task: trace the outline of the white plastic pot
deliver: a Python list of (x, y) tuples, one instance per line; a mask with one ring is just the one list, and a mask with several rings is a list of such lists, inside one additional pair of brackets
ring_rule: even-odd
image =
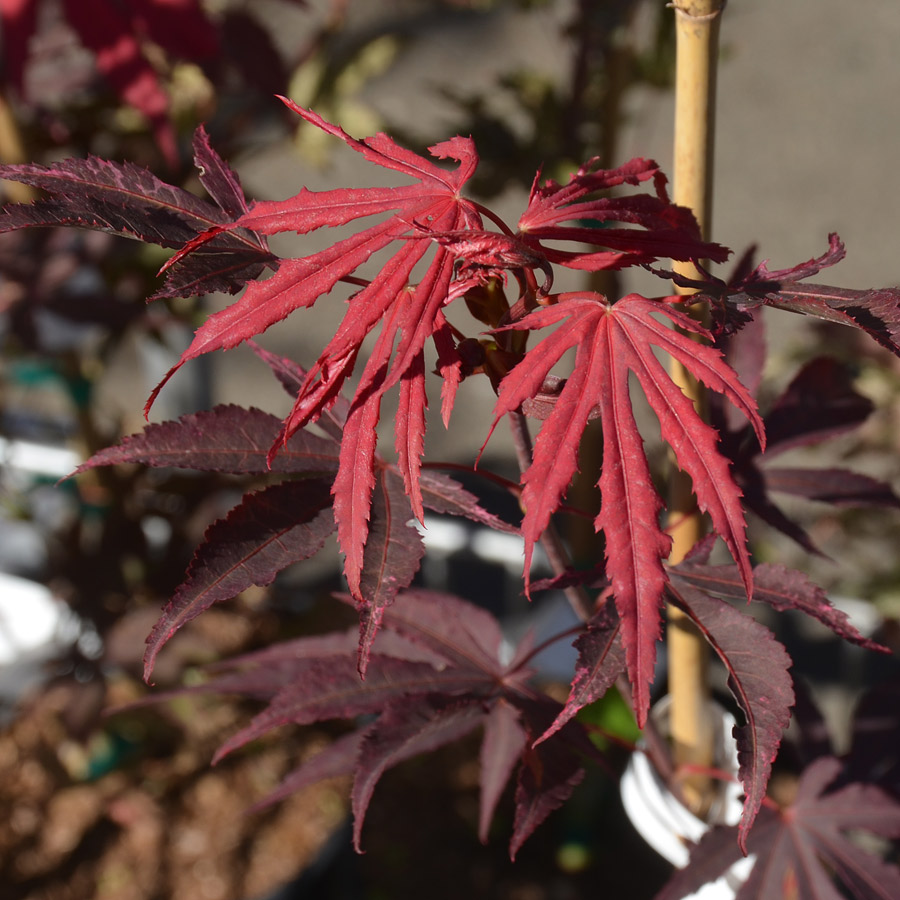
[[(739, 782), (723, 782), (707, 822), (696, 817), (674, 797), (651, 764), (647, 756), (639, 749), (632, 757), (620, 784), (621, 798), (627, 815), (637, 831), (653, 849), (676, 867), (682, 868), (688, 864), (691, 843), (696, 843), (713, 824), (738, 824), (742, 808), (742, 788)], [(738, 770), (736, 745), (731, 732), (735, 724), (733, 716), (717, 704), (713, 704), (711, 714), (714, 718), (716, 744), (714, 767), (735, 775)], [(738, 889), (748, 876), (755, 860), (754, 855), (740, 860), (723, 876), (683, 900), (733, 900)], [(663, 734), (667, 733), (668, 716), (670, 699), (666, 697), (659, 701), (651, 712), (654, 722)]]

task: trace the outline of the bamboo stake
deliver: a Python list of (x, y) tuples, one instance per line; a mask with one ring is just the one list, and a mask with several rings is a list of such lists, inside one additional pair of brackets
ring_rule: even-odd
[[(725, 0), (675, 0), (676, 34), (675, 141), (673, 200), (694, 210), (704, 238), (708, 238), (711, 216), (716, 72), (719, 24)], [(670, 729), (676, 766), (688, 764), (706, 767), (713, 766), (714, 740), (709, 712), (708, 645), (684, 613), (671, 606), (668, 610), (667, 643), (669, 659)], [(696, 507), (689, 477), (674, 470), (669, 500), (670, 532), (674, 542), (669, 562), (678, 563), (703, 534), (705, 522)], [(711, 781), (703, 776), (690, 776), (682, 786), (686, 802), (699, 816), (707, 811), (711, 800)], [(703, 415), (704, 391), (678, 361), (672, 360), (671, 376)], [(690, 263), (675, 264), (676, 271), (689, 277), (697, 274)]]

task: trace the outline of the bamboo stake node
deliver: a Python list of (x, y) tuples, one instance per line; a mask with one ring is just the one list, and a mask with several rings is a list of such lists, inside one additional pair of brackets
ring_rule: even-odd
[[(670, 8), (681, 14), (697, 20), (711, 20), (721, 16), (726, 4), (727, 0), (722, 0), (718, 3), (700, 0), (700, 2), (680, 4), (677, 2), (671, 2), (667, 4), (667, 8)], [(710, 5), (718, 8), (709, 10)]]

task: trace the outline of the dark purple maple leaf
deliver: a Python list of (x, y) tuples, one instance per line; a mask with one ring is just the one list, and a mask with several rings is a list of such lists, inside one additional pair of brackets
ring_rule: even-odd
[(543, 698), (520, 702), (520, 709), (525, 713), (523, 724), (530, 740), (525, 749), (518, 771), (515, 799), (516, 807), (509, 855), (514, 859), (525, 840), (550, 813), (561, 806), (584, 777), (583, 759), (598, 758), (584, 731), (573, 722), (568, 722), (550, 739), (538, 742), (537, 738), (548, 731), (552, 721), (558, 717), (558, 705)]
[[(767, 442), (766, 451), (762, 453), (755, 435), (747, 425), (734, 423), (718, 397), (710, 400), (711, 420), (722, 436), (722, 452), (730, 458), (735, 479), (743, 490), (745, 507), (811, 552), (819, 552), (804, 529), (781, 510), (769, 495), (774, 491), (839, 506), (883, 506), (900, 507), (900, 500), (889, 485), (877, 479), (835, 467), (820, 469), (775, 466), (767, 463), (776, 455), (796, 447), (811, 445), (851, 431), (863, 423), (873, 410), (873, 403), (854, 389), (850, 373), (838, 361), (820, 356), (804, 365), (763, 417)], [(727, 340), (726, 357), (732, 362), (743, 343), (744, 331)], [(757, 382), (762, 363), (761, 348), (757, 348), (749, 365), (751, 383)], [(758, 345), (760, 325), (755, 322), (751, 340)]]
[(613, 304), (598, 294), (561, 295), (559, 303), (533, 311), (508, 329), (536, 329), (559, 324), (558, 328), (532, 349), (502, 382), (495, 411), (495, 423), (541, 391), (546, 376), (572, 346), (577, 349), (574, 368), (536, 440), (533, 463), (523, 476), (523, 488), (526, 589), (533, 548), (561, 500), (577, 467), (577, 453), (583, 431), (595, 407), (599, 407), (603, 430), (604, 461), (598, 485), (604, 499), (594, 526), (606, 535), (607, 570), (619, 615), (638, 723), (643, 726), (648, 708), (666, 576), (662, 561), (668, 554), (671, 541), (658, 524), (662, 503), (653, 486), (640, 435), (635, 422), (628, 384), (630, 372), (637, 378), (659, 420), (663, 438), (674, 449), (679, 465), (691, 475), (700, 508), (705, 509), (737, 562), (749, 593), (752, 579), (739, 491), (717, 446), (717, 433), (705, 423), (653, 353), (656, 346), (677, 359), (713, 391), (721, 392), (746, 415), (764, 444), (762, 426), (752, 399), (716, 349), (699, 344), (657, 320), (659, 314), (691, 333), (707, 335), (703, 328), (670, 305), (632, 294)]
[(599, 755), (580, 727), (570, 722), (535, 749), (527, 749), (528, 740), (544, 732), (559, 712), (559, 704), (536, 693), (528, 683), (527, 654), (514, 654), (512, 662), (503, 662), (503, 639), (499, 624), (488, 612), (451, 595), (416, 589), (402, 594), (384, 611), (383, 628), (375, 638), (365, 681), (360, 679), (349, 652), (353, 640), (348, 632), (294, 639), (211, 667), (212, 678), (204, 684), (167, 693), (163, 697), (192, 693), (236, 693), (267, 702), (267, 707), (217, 751), (216, 761), (272, 729), (288, 723), (303, 724), (326, 720), (376, 716), (358, 724), (354, 732), (337, 741), (333, 760), (326, 751), (301, 764), (272, 794), (255, 804), (258, 809), (320, 778), (353, 772), (354, 840), (358, 849), (364, 817), (377, 781), (386, 769), (407, 758), (454, 741), (478, 727), (485, 728), (479, 757), (482, 766), (479, 832), (484, 841), (498, 802), (519, 762), (515, 820), (511, 844), (512, 856), (543, 819), (566, 799), (583, 775), (582, 760)]
[(625, 653), (621, 643), (620, 624), (614, 610), (606, 605), (587, 625), (587, 630), (574, 641), (578, 653), (575, 674), (564, 709), (545, 733), (540, 738), (538, 743), (547, 739), (586, 706), (601, 698), (625, 669)]
[(708, 274), (701, 281), (676, 277), (677, 282), (699, 290), (697, 297), (709, 300), (714, 308), (726, 307), (740, 318), (748, 311), (767, 306), (850, 326), (865, 332), (878, 343), (896, 355), (900, 355), (900, 288), (854, 290), (801, 282), (843, 259), (845, 252), (844, 245), (833, 232), (829, 237), (829, 248), (820, 256), (786, 269), (770, 271), (765, 262), (727, 283)]
[(549, 814), (560, 806), (571, 794), (573, 790), (584, 778), (584, 770), (572, 753), (560, 753), (558, 745), (553, 742), (531, 747), (526, 751), (519, 773), (516, 792), (516, 812), (513, 828), (513, 836), (510, 847), (510, 857), (514, 859), (525, 840)]
[(459, 695), (487, 693), (485, 674), (474, 669), (438, 668), (427, 662), (412, 662), (373, 652), (370, 656), (366, 679), (360, 679), (354, 658), (345, 654), (296, 661), (291, 682), (285, 682), (264, 711), (256, 715), (251, 723), (233, 736), (220, 747), (215, 757), (216, 761), (273, 729), (287, 723), (306, 724), (337, 718), (353, 718), (357, 716), (382, 712), (391, 701), (406, 697), (409, 710), (413, 707), (412, 698), (438, 694)]
[(279, 431), (280, 421), (274, 416), (256, 409), (222, 404), (209, 410), (185, 415), (177, 420), (147, 425), (142, 432), (123, 438), (121, 442), (98, 452), (77, 468), (74, 475), (99, 466), (138, 463), (155, 467), (172, 467), (232, 474), (303, 473), (335, 473), (338, 463), (338, 445), (334, 441), (305, 430), (296, 433), (276, 460), (269, 464), (267, 456), (271, 441)]
[(313, 757), (305, 761), (282, 780), (278, 788), (248, 809), (248, 813), (258, 812), (319, 781), (352, 774), (356, 766), (361, 744), (366, 732), (361, 730), (356, 730), (335, 740)]
[[(157, 653), (181, 626), (215, 603), (232, 598), (251, 585), (268, 585), (281, 570), (316, 553), (335, 526), (332, 482), (339, 465), (342, 435), (347, 424), (339, 418), (350, 405), (343, 400), (318, 421), (324, 435), (303, 428), (294, 433), (271, 462), (267, 454), (282, 425), (274, 415), (227, 404), (167, 422), (147, 425), (143, 431), (97, 453), (76, 469), (74, 475), (99, 466), (138, 463), (155, 467), (174, 467), (241, 475), (298, 475), (303, 479), (272, 486), (261, 495), (247, 494), (226, 518), (213, 525), (196, 553), (188, 574), (153, 630), (145, 657), (145, 677), (149, 678)], [(375, 475), (372, 504), (357, 582), (351, 584), (360, 614), (359, 667), (364, 674), (371, 644), (380, 625), (385, 608), (413, 581), (425, 549), (420, 532), (409, 523), (414, 514), (399, 472), (376, 454), (372, 464)], [(519, 531), (482, 508), (476, 497), (447, 475), (431, 471), (422, 474), (423, 506), (438, 513), (460, 515), (511, 534)], [(305, 370), (256, 347), (258, 353), (287, 383), (288, 391)]]
[[(779, 810), (763, 808), (746, 842), (746, 852), (757, 856), (749, 877), (735, 894), (735, 900), (790, 897), (800, 900), (839, 900), (838, 882), (860, 900), (890, 900), (900, 895), (900, 869), (863, 849), (846, 836), (845, 832), (863, 830), (886, 838), (900, 837), (900, 803), (876, 785), (855, 782), (834, 790), (827, 790), (841, 771), (841, 760), (824, 756), (808, 767), (799, 778), (794, 801)], [(693, 851), (688, 866), (675, 874), (655, 900), (678, 900), (725, 873), (742, 855), (735, 839), (737, 828), (719, 826), (707, 833)]]
[[(882, 653), (891, 652), (880, 644), (863, 636), (850, 622), (847, 615), (833, 606), (822, 589), (809, 580), (803, 573), (778, 564), (760, 564), (754, 568), (754, 601), (766, 603), (779, 612), (797, 610), (815, 619), (833, 631), (837, 636), (867, 649)], [(668, 571), (675, 582), (685, 582), (694, 588), (719, 597), (746, 603), (748, 598), (740, 573), (734, 565), (713, 566), (690, 560), (686, 560)]]
[(735, 727), (739, 769), (738, 776), (744, 787), (745, 801), (737, 835), (741, 848), (746, 849), (748, 835), (763, 802), (770, 773), (784, 730), (789, 723), (794, 697), (789, 671), (791, 660), (784, 648), (764, 626), (724, 601), (674, 578), (668, 589), (673, 601), (686, 612), (717, 654), (728, 672), (728, 686), (745, 716), (745, 725)]
[(764, 417), (767, 440), (766, 452), (767, 458), (796, 447), (814, 444), (852, 431), (863, 423), (873, 411), (873, 403), (856, 391), (847, 368), (835, 360), (825, 357), (817, 357), (804, 365), (781, 394), (772, 404)]
[(374, 725), (364, 734), (360, 748), (351, 797), (354, 818), (353, 841), (357, 852), (361, 851), (361, 835), (364, 819), (375, 785), (386, 769), (402, 761), (460, 739), (484, 723), (484, 712), (480, 704), (471, 698), (457, 700), (444, 697), (425, 697), (410, 707), (409, 699), (403, 698), (386, 707)]
[(267, 586), (281, 570), (318, 553), (335, 526), (328, 483), (317, 479), (305, 479), (273, 485), (262, 491), (245, 495), (240, 503), (223, 519), (210, 526), (196, 550), (185, 579), (165, 608), (160, 619), (148, 637), (144, 660), (144, 678), (148, 682), (159, 651), (177, 630), (217, 602), (230, 599), (251, 586)]
[(487, 843), (489, 829), (503, 792), (528, 743), (528, 733), (522, 724), (520, 711), (510, 702), (500, 698), (490, 709), (484, 719), (484, 733), (480, 756), (480, 778), (481, 798), (478, 834), (482, 843)]
[[(746, 797), (738, 837), (744, 847), (751, 826), (760, 808), (783, 728), (787, 726), (794, 697), (788, 670), (791, 659), (766, 629), (719, 598), (747, 602), (747, 591), (736, 565), (709, 566), (701, 553), (670, 569), (670, 591), (714, 648), (729, 672), (729, 686), (746, 717), (746, 723), (735, 730), (740, 768), (739, 777), (744, 785)], [(843, 613), (832, 606), (822, 590), (800, 573), (779, 565), (763, 564), (754, 569), (754, 601), (767, 603), (778, 611), (799, 610), (818, 620), (843, 638), (871, 650), (889, 652), (882, 646), (860, 634)]]
[(829, 236), (829, 248), (820, 256), (786, 269), (771, 271), (765, 262), (752, 269), (744, 263), (728, 282), (704, 271), (701, 278), (691, 279), (672, 272), (653, 268), (654, 273), (662, 277), (671, 277), (677, 284), (697, 290), (692, 299), (709, 301), (720, 333), (730, 333), (744, 326), (751, 312), (766, 306), (849, 326), (864, 331), (878, 343), (896, 355), (900, 355), (900, 288), (886, 288), (855, 290), (801, 282), (838, 262), (845, 256), (845, 247), (836, 233)]
[[(246, 206), (237, 176), (212, 148), (202, 125), (194, 137), (195, 160), (202, 173), (201, 181), (215, 201), (215, 205), (180, 188), (164, 182), (145, 169), (130, 163), (114, 163), (91, 156), (84, 160), (68, 159), (46, 166), (34, 164), (0, 166), (0, 177), (41, 188), (51, 196), (31, 203), (5, 206), (0, 214), (0, 233), (31, 227), (74, 226), (107, 232), (174, 249), (214, 226), (229, 223)], [(243, 229), (218, 235), (187, 262), (175, 262), (169, 270), (166, 285), (154, 296), (163, 297), (185, 296), (216, 291), (233, 293), (276, 261), (262, 236)]]

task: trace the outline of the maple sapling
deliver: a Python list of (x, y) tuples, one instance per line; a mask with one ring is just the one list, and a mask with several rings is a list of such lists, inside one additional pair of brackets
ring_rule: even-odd
[[(747, 543), (748, 510), (809, 546), (812, 540), (771, 501), (770, 490), (807, 490), (761, 466), (764, 449), (817, 440), (836, 406), (848, 411), (841, 428), (858, 426), (869, 407), (828, 361), (811, 364), (764, 415), (754, 399), (762, 363), (756, 315), (763, 307), (789, 310), (860, 328), (897, 353), (900, 292), (839, 290), (804, 281), (844, 255), (835, 235), (822, 257), (782, 271), (746, 265), (723, 281), (700, 261), (725, 262), (729, 250), (704, 238), (692, 212), (669, 199), (664, 176), (652, 160), (636, 159), (610, 170), (589, 159), (563, 183), (537, 177), (515, 228), (464, 194), (479, 162), (473, 140), (459, 136), (430, 147), (430, 158), (405, 149), (383, 133), (363, 140), (286, 99), (290, 111), (376, 165), (406, 177), (402, 186), (302, 191), (286, 200), (247, 202), (236, 175), (198, 129), (193, 154), (208, 201), (165, 183), (134, 165), (91, 159), (1, 167), (0, 176), (42, 189), (46, 198), (2, 210), (0, 230), (66, 225), (99, 229), (176, 249), (154, 298), (244, 292), (203, 324), (149, 402), (177, 369), (210, 352), (248, 343), (292, 398), (286, 417), (226, 404), (147, 427), (87, 459), (77, 471), (127, 463), (257, 476), (259, 483), (206, 532), (187, 573), (148, 638), (144, 674), (149, 683), (160, 651), (176, 632), (204, 611), (254, 585), (267, 587), (287, 566), (309, 559), (336, 533), (347, 590), (339, 599), (357, 609), (359, 628), (297, 638), (215, 666), (197, 691), (242, 693), (265, 706), (218, 750), (218, 760), (280, 725), (349, 719), (353, 729), (296, 770), (269, 800), (333, 774), (353, 774), (354, 844), (362, 846), (364, 817), (383, 771), (399, 762), (481, 729), (479, 834), (484, 840), (507, 785), (515, 780), (511, 855), (576, 788), (588, 762), (610, 764), (578, 715), (620, 680), (639, 725), (647, 723), (665, 602), (690, 619), (725, 667), (742, 722), (735, 731), (745, 802), (722, 859), (782, 838), (767, 807), (766, 788), (794, 699), (787, 652), (768, 630), (746, 613), (747, 601), (802, 611), (851, 641), (877, 651), (804, 575), (773, 564), (754, 565)], [(567, 589), (586, 619), (575, 641), (578, 658), (566, 701), (552, 700), (534, 677), (529, 640), (509, 649), (497, 620), (470, 600), (413, 586), (426, 549), (420, 527), (433, 514), (459, 516), (523, 539), (523, 590)], [(497, 394), (494, 418), (473, 435), (472, 464), (493, 428), (508, 418), (519, 438), (521, 520), (507, 522), (425, 452), (425, 412), (431, 367), (439, 375), (443, 420), (450, 427), (461, 381), (484, 376)], [(633, 408), (631, 382), (641, 389), (714, 532), (677, 563)], [(593, 525), (605, 538), (605, 557), (590, 571), (573, 570), (552, 524), (565, 505), (585, 427), (595, 417), (602, 425), (601, 506)], [(346, 314), (316, 360), (292, 361), (258, 346), (253, 339), (290, 315), (307, 316), (343, 291)], [(660, 276), (661, 295), (609, 297), (589, 290), (553, 292), (557, 268), (594, 272), (642, 265)], [(268, 248), (267, 237), (282, 232), (306, 233), (354, 223), (360, 229), (309, 255), (281, 259)], [(710, 422), (705, 422), (658, 356), (676, 360), (709, 391)], [(687, 315), (685, 297), (671, 293), (663, 258), (693, 264), (692, 274), (674, 276), (710, 313), (708, 326)], [(900, 831), (900, 811), (877, 786), (856, 786), (883, 812), (879, 834)], [(869, 479), (841, 495), (844, 501), (898, 503), (889, 487)], [(378, 444), (382, 404), (389, 391), (397, 397), (393, 454)], [(530, 562), (542, 542), (556, 571), (550, 579), (532, 579)], [(802, 795), (820, 799), (827, 767), (804, 777)], [(755, 342), (740, 364), (751, 376), (740, 378), (732, 361), (743, 333)], [(474, 313), (469, 334), (444, 313), (452, 304)], [(809, 392), (819, 397), (817, 415), (785, 415), (803, 407)], [(713, 564), (709, 556), (718, 537), (733, 561)], [(860, 856), (837, 870), (845, 881), (864, 866)], [(897, 872), (884, 864), (877, 876), (887, 885)], [(527, 420), (541, 421), (532, 450)], [(372, 278), (360, 272), (378, 258)]]

